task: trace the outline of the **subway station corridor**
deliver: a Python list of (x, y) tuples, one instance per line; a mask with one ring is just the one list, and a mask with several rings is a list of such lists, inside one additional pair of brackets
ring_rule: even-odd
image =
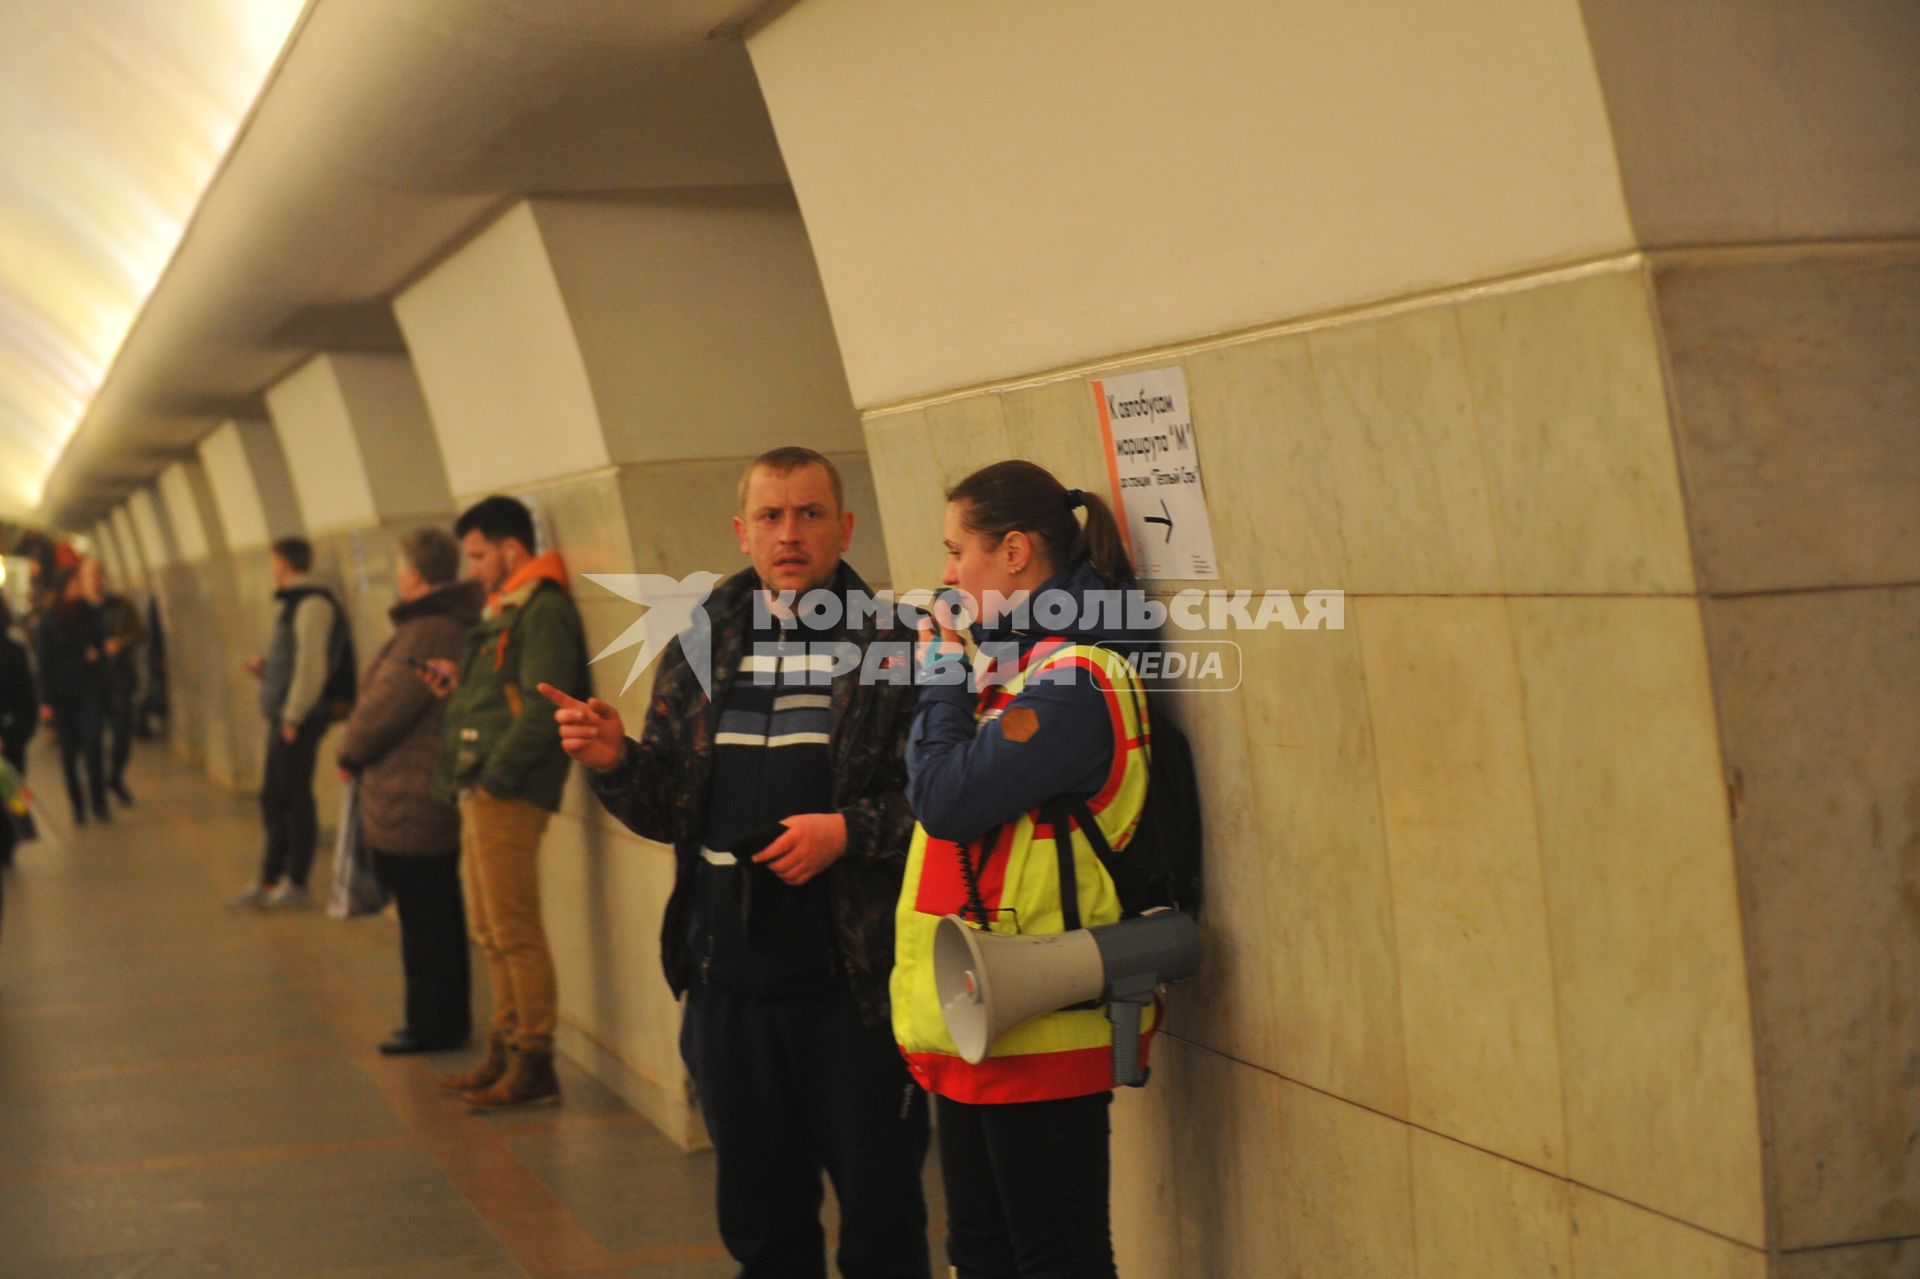
[[(0, 883), (0, 1276), (730, 1276), (757, 1241), (820, 1237), (801, 1151), (829, 1151), (847, 1189), (847, 1243), (918, 1263), (919, 1108), (896, 1049), (946, 1108), (947, 1169), (923, 1168), (935, 1274), (1021, 1236), (1083, 1255), (1027, 1271), (1101, 1271), (1098, 1206), (1123, 1279), (1920, 1279), (1920, 179), (1920, 0), (1211, 0), (674, 0), (0, 0), (0, 761), (28, 749), (41, 833)], [(969, 958), (975, 1003), (940, 1001), (936, 939), (949, 912), (1026, 941), (1170, 904), (1195, 916), (1154, 977), (1037, 957), (1120, 953), (1116, 934)], [(371, 860), (407, 898), (413, 1009), (406, 1011), (398, 919), (326, 917), (344, 754)], [(980, 590), (970, 690), (867, 619), (952, 586)], [(1011, 639), (1028, 659), (1054, 639), (1106, 649), (1100, 706), (1044, 679), (1009, 693), (977, 641)], [(1103, 1014), (1162, 991), (1146, 1086), (1117, 1088)], [(384, 1057), (464, 1035), (462, 959), (496, 1051)], [(130, 809), (76, 830), (68, 814), (113, 795), (116, 749), (137, 731)], [(747, 603), (821, 587), (801, 637)], [(438, 1080), (487, 1060), (490, 1083), (473, 1115)], [(451, 906), (458, 848), (472, 872), (471, 953)], [(230, 907), (243, 888), (314, 896), (287, 913)], [(312, 759), (321, 840), (310, 886), (303, 779)], [(58, 759), (93, 760), (98, 784), (69, 803)], [(0, 861), (18, 790), (0, 768)]]
[[(320, 908), (267, 914), (224, 905), (257, 859), (258, 810), (148, 744), (129, 775), (138, 806), (77, 832), (57, 803), (42, 804), (44, 836), (20, 849), (0, 930), (0, 1275), (8, 1279), (348, 1276), (613, 1277), (696, 1279), (733, 1273), (713, 1228), (711, 1152), (681, 1153), (613, 1094), (563, 1064), (564, 1107), (477, 1118), (436, 1091), (438, 1070), (466, 1057), (382, 1058), (373, 1048), (397, 1020), (401, 989), (393, 918), (334, 922)], [(32, 772), (43, 788), (57, 784), (57, 761), (37, 742)]]

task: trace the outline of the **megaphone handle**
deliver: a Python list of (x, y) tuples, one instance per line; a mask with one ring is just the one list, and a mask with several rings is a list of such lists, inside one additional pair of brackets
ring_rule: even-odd
[(1142, 1016), (1146, 1004), (1127, 998), (1113, 998), (1108, 1002), (1107, 1011), (1112, 1028), (1112, 1051), (1113, 1083), (1114, 1087), (1136, 1087), (1144, 1085), (1145, 1079), (1140, 1060), (1140, 1039)]

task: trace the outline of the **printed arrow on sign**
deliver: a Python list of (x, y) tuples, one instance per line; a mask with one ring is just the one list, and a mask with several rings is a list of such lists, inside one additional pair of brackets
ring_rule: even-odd
[(1170, 544), (1173, 527), (1173, 520), (1164, 498), (1162, 500), (1163, 517), (1143, 516), (1143, 522), (1164, 524), (1166, 528), (1166, 542)]

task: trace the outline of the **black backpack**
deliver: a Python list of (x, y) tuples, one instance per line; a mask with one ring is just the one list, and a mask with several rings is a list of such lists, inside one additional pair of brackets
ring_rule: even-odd
[[(1149, 730), (1149, 790), (1132, 838), (1118, 851), (1110, 846), (1083, 796), (1063, 797), (1046, 806), (1045, 816), (1056, 832), (1075, 825), (1084, 833), (1112, 879), (1121, 902), (1123, 918), (1131, 918), (1165, 906), (1198, 916), (1202, 897), (1202, 819), (1193, 754), (1187, 736), (1169, 721), (1153, 716), (1150, 698), (1135, 684), (1136, 708)], [(1056, 838), (1065, 928), (1070, 931), (1082, 927), (1070, 840)]]

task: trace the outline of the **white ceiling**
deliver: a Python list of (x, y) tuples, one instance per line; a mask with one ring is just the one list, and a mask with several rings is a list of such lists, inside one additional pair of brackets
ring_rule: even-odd
[(0, 7), (0, 514), (21, 515), (37, 504), (42, 483), (99, 385), (137, 312), (159, 278), (184, 226), (301, 10), (300, 0), (9, 0)]
[[(740, 42), (708, 35), (756, 6), (735, 0), (314, 0), (242, 132), (193, 211), (191, 223), (98, 391), (51, 403), (23, 389), (16, 408), (15, 375), (91, 308), (65, 273), (17, 270), (13, 226), (43, 223), (74, 240), (75, 209), (42, 200), (49, 154), (12, 143), (44, 118), (58, 135), (94, 128), (107, 138), (95, 168), (109, 186), (153, 154), (185, 146), (156, 140), (196, 126), (158, 123), (183, 98), (199, 103), (202, 91), (164, 87), (147, 66), (167, 46), (111, 15), (235, 7), (257, 16), (262, 0), (4, 0), (0, 16), (0, 309), (0, 490), (15, 487), (16, 457), (43, 466), (66, 412), (80, 427), (54, 469), (36, 514), (48, 522), (82, 528), (229, 416), (260, 412), (260, 392), (316, 349), (398, 350), (390, 296), (516, 195), (781, 182), (786, 176), (753, 72)], [(94, 49), (103, 82), (122, 82), (119, 94), (49, 88), (25, 103), (14, 92), (11, 61), (35, 62), (9, 39), (18, 8), (32, 9), (49, 50)], [(153, 117), (122, 138), (109, 127), (114, 118)], [(208, 36), (175, 36), (206, 59)]]

